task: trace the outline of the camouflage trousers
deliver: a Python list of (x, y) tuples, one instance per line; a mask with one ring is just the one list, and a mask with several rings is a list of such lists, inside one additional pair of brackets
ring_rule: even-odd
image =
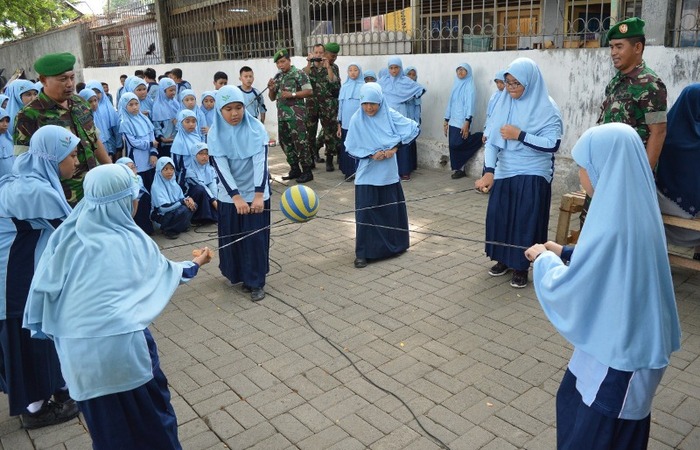
[(279, 140), (286, 157), (286, 159), (291, 168), (296, 168), (299, 164), (304, 168), (310, 167), (313, 163), (312, 155), (308, 143), (308, 134), (306, 129), (306, 125), (303, 120), (298, 118), (293, 121), (278, 121), (278, 128)]
[[(338, 154), (338, 147), (341, 140), (337, 137), (338, 121), (338, 104), (337, 100), (333, 99), (321, 102), (315, 100), (309, 101), (307, 98), (307, 119), (306, 123), (307, 127), (309, 147), (314, 155), (318, 154), (321, 146), (325, 144), (325, 153), (326, 157), (331, 157)], [(318, 121), (322, 122), (321, 123), (322, 130), (321, 139), (317, 139)]]

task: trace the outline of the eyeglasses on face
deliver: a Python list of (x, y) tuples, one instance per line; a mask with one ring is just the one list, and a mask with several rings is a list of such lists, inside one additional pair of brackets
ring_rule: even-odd
[(505, 84), (506, 84), (508, 88), (516, 89), (522, 86), (522, 85), (520, 82), (516, 81), (506, 81)]

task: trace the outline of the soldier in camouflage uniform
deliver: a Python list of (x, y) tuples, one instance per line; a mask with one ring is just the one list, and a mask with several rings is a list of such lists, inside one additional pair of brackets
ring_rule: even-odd
[[(654, 170), (658, 161), (666, 134), (667, 93), (666, 86), (653, 70), (647, 67), (643, 59), (643, 52), (645, 44), (644, 29), (644, 21), (636, 17), (619, 22), (610, 29), (607, 36), (611, 51), (611, 57), (617, 73), (605, 88), (605, 96), (597, 123), (601, 124), (614, 122), (628, 124), (635, 129), (644, 143), (651, 168)], [(587, 195), (581, 215), (581, 226), (583, 226), (591, 199)]]
[(306, 100), (307, 112), (307, 129), (309, 137), (309, 143), (311, 150), (314, 154), (316, 162), (324, 162), (319, 156), (319, 149), (321, 144), (317, 142), (316, 135), (319, 119), (322, 126), (322, 139), (325, 145), (325, 153), (326, 171), (334, 171), (333, 159), (337, 152), (339, 141), (337, 134), (337, 119), (339, 102), (338, 98), (341, 86), (341, 82), (338, 67), (335, 63), (340, 47), (337, 43), (330, 43), (325, 46), (320, 44), (315, 45), (313, 53), (309, 54), (304, 72), (309, 76), (313, 90), (313, 95)]
[(51, 124), (63, 127), (79, 137), (81, 142), (77, 146), (79, 165), (71, 179), (62, 179), (61, 181), (67, 201), (71, 206), (75, 206), (83, 197), (83, 180), (86, 172), (100, 164), (111, 164), (111, 159), (98, 137), (98, 131), (94, 124), (91, 110), (81, 97), (74, 95), (74, 77), (73, 66), (76, 58), (70, 53), (44, 55), (35, 62), (34, 68), (39, 73), (43, 88), (38, 97), (27, 105), (18, 113), (15, 121), (14, 144), (14, 154), (18, 155), (27, 151), (31, 137), (40, 127)]
[(308, 143), (308, 134), (306, 128), (306, 108), (304, 99), (312, 95), (313, 91), (309, 80), (306, 74), (292, 65), (288, 51), (284, 49), (275, 53), (273, 60), (280, 71), (274, 78), (268, 81), (269, 99), (277, 102), (279, 140), (290, 166), (290, 173), (282, 179), (295, 179), (299, 183), (303, 183), (313, 180), (312, 166), (313, 160)]

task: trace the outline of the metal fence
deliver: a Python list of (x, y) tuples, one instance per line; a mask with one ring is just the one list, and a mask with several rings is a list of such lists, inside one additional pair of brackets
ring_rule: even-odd
[[(89, 25), (85, 41), (89, 49), (86, 64), (94, 66), (113, 65), (129, 65), (269, 57), (279, 48), (310, 50), (315, 43), (340, 42), (344, 55), (368, 55), (471, 52), (521, 49), (598, 47), (605, 44), (604, 37), (611, 24), (628, 17), (642, 16), (643, 0), (268, 0), (137, 0), (128, 6), (95, 19)], [(667, 45), (682, 46), (700, 46), (700, 0), (674, 0), (674, 9), (663, 22), (669, 22)], [(303, 41), (294, 42), (295, 30)]]
[(162, 53), (158, 31), (155, 9), (155, 4), (153, 0), (136, 0), (120, 8), (111, 10), (100, 16), (93, 17), (83, 29), (84, 52), (87, 66), (147, 65), (160, 62)]

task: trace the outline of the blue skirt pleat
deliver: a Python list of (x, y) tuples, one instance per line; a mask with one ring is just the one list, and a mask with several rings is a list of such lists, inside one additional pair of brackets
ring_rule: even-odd
[(180, 450), (181, 446), (178, 439), (177, 419), (170, 401), (170, 395), (166, 378), (160, 367), (156, 344), (148, 329), (144, 330), (153, 368), (153, 379), (141, 386), (132, 390), (98, 397), (84, 401), (78, 401), (78, 406), (84, 417), (93, 442), (93, 450)]
[(165, 214), (160, 217), (160, 227), (163, 232), (181, 233), (186, 231), (190, 226), (193, 213), (190, 209), (181, 204), (178, 208)]
[(209, 196), (206, 190), (203, 186), (196, 184), (190, 184), (187, 193), (195, 202), (198, 206), (192, 217), (193, 222), (218, 222), (218, 214), (217, 210), (213, 208), (212, 203), (215, 199)]
[(397, 153), (397, 160), (399, 176), (410, 176), (412, 169), (412, 161), (411, 154), (410, 143), (408, 144), (403, 144), (399, 145)]
[(417, 141), (414, 139), (409, 145), (409, 151), (411, 167), (411, 171), (417, 170), (418, 165), (417, 163), (418, 159), (417, 154)]
[[(410, 240), (408, 228), (408, 218), (404, 195), (400, 182), (385, 186), (355, 185), (356, 229), (356, 258), (377, 259), (385, 258), (399, 254), (408, 249)], [(379, 225), (388, 227), (399, 228), (396, 230), (372, 226), (370, 225)]]
[(628, 450), (643, 450), (647, 448), (650, 430), (650, 415), (641, 420), (625, 420), (607, 416), (586, 405), (576, 387), (576, 378), (571, 371), (567, 369), (557, 393), (556, 402), (557, 450), (587, 450), (591, 449)]
[(340, 170), (346, 178), (347, 178), (355, 174), (357, 170), (359, 164), (359, 160), (354, 158), (347, 153), (344, 143), (347, 135), (347, 130), (341, 129), (342, 136), (341, 137), (341, 142), (339, 146), (338, 161)]
[[(525, 247), (529, 247), (537, 243), (543, 243), (547, 241), (547, 237), (551, 196), (551, 185), (542, 176), (526, 175), (520, 175), (503, 179), (496, 179), (491, 190), (486, 217), (486, 240)], [(486, 244), (485, 249), (487, 254), (491, 259), (503, 263), (514, 270), (527, 270), (530, 264), (524, 255), (524, 249), (491, 244)]]
[[(265, 212), (256, 214), (239, 215), (236, 211), (235, 205), (231, 203), (219, 202), (219, 219), (218, 224), (219, 246), (227, 246), (219, 250), (220, 268), (222, 274), (233, 284), (241, 282), (251, 288), (264, 288), (266, 275), (269, 271), (270, 219), (270, 201), (266, 200), (264, 204)], [(236, 243), (231, 245), (226, 245), (246, 235), (248, 236)], [(268, 228), (253, 234), (249, 234), (266, 227)]]
[(30, 331), (22, 327), (22, 317), (10, 318), (0, 321), (0, 345), (3, 359), (2, 376), (7, 391), (11, 417), (27, 412), (26, 407), (31, 403), (42, 400), (47, 400), (61, 388), (65, 386), (65, 382), (61, 374), (60, 364), (53, 341), (48, 339), (34, 339), (30, 337)]
[(482, 141), (483, 133), (481, 132), (471, 134), (464, 140), (461, 135), (461, 128), (450, 126), (448, 137), (451, 169), (454, 171), (461, 170), (466, 164), (476, 153), (482, 147)]

